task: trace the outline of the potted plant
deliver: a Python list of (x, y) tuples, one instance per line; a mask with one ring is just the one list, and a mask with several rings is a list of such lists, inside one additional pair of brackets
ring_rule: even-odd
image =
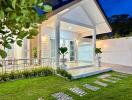
[(35, 46), (33, 49), (33, 52), (34, 64), (37, 64), (38, 60), (37, 62), (37, 56), (38, 58), (37, 53), (37, 48)]
[(97, 67), (101, 67), (101, 59), (100, 54), (102, 53), (101, 48), (97, 48), (95, 49), (96, 57), (96, 65)]
[(64, 70), (67, 65), (64, 63), (68, 60), (65, 58), (65, 56), (68, 52), (67, 53), (68, 49), (67, 47), (60, 47), (59, 50), (60, 55), (62, 55), (61, 61), (62, 63), (62, 65), (61, 65)]

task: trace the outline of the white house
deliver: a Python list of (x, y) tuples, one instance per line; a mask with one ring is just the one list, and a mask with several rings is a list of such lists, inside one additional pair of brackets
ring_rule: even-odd
[[(68, 59), (67, 64), (69, 68), (80, 66), (94, 65), (95, 63), (95, 58), (96, 38), (96, 34), (100, 34), (104, 33), (111, 32), (111, 29), (108, 22), (107, 21), (96, 0), (72, 0), (74, 1), (56, 10), (49, 14), (47, 15), (49, 16), (48, 20), (44, 21), (39, 27), (39, 32), (40, 32), (36, 38), (31, 40), (24, 40), (24, 43), (22, 48), (18, 47), (15, 45), (10, 56), (13, 58), (18, 59), (26, 58), (29, 59), (33, 57), (32, 51), (34, 47), (36, 47), (38, 52), (38, 57), (39, 59), (43, 58), (54, 59), (55, 61), (55, 66), (59, 66), (60, 64), (60, 58), (61, 58), (58, 52), (59, 47), (64, 46), (68, 47), (68, 54), (66, 55), (67, 61)], [(85, 38), (87, 36), (92, 36), (92, 38), (91, 39)], [(39, 63), (42, 63), (41, 59)]]

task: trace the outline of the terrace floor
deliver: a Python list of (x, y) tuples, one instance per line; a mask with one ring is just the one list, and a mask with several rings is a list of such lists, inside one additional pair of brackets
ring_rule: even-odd
[(102, 62), (102, 66), (107, 66), (111, 67), (114, 71), (125, 73), (130, 74), (132, 74), (132, 66), (127, 66), (115, 64), (103, 63)]

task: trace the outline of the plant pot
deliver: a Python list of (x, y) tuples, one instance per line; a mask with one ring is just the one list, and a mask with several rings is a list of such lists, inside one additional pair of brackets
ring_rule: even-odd
[(99, 54), (97, 54), (96, 57), (96, 67), (101, 67), (101, 58)]
[(67, 65), (65, 64), (67, 61), (67, 59), (66, 58), (62, 58), (61, 60), (60, 58), (61, 64), (62, 62), (61, 67), (62, 69), (66, 69), (67, 67)]
[(36, 58), (33, 59), (33, 64), (36, 65), (38, 65), (38, 59)]

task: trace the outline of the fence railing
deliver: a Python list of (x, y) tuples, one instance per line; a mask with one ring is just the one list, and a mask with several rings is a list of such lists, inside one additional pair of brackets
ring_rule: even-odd
[(4, 60), (0, 60), (0, 73), (3, 73), (1, 74), (7, 73), (13, 71), (25, 70), (30, 69), (42, 67), (48, 66), (52, 67), (55, 66), (55, 59), (51, 58), (43, 58), (41, 59), (12, 59)]

